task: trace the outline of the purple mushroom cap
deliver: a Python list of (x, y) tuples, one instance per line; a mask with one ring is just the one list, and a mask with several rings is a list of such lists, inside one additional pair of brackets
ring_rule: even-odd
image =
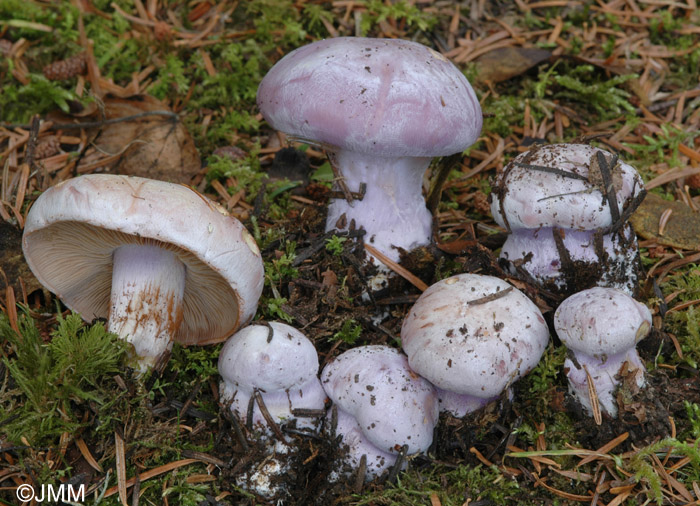
[(512, 382), (532, 369), (539, 361), (549, 340), (549, 332), (542, 314), (533, 302), (507, 282), (495, 277), (473, 274), (460, 274), (431, 285), (420, 297), (404, 320), (401, 332), (402, 344), (412, 369), (441, 389), (485, 399), (496, 397)]
[[(603, 150), (586, 144), (554, 144), (540, 146), (518, 156), (510, 162), (498, 177), (497, 186), (500, 192), (492, 197), (491, 210), (496, 223), (512, 231), (523, 229), (536, 229), (544, 227), (553, 227), (576, 230), (593, 230), (610, 226), (613, 222), (610, 208), (599, 189), (585, 179), (568, 177), (556, 173), (528, 168), (524, 164), (552, 168), (588, 179), (592, 161), (600, 151), (608, 158), (613, 155)], [(634, 168), (619, 160), (613, 180), (615, 184), (617, 202), (620, 208), (644, 189), (642, 179)]]
[(439, 53), (419, 43), (404, 40), (351, 37), (340, 37), (318, 41), (294, 50), (279, 61), (262, 80), (257, 95), (259, 109), (273, 128), (297, 137), (351, 151), (390, 157), (430, 157), (447, 155), (464, 150), (476, 141), (482, 126), (481, 109), (473, 89), (462, 73), (446, 58)]

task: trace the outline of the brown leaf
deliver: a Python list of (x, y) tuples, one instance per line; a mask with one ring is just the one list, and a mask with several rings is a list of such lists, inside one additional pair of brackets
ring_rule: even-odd
[[(694, 212), (691, 208), (681, 201), (668, 201), (657, 195), (650, 193), (631, 217), (630, 221), (636, 233), (646, 239), (653, 239), (659, 244), (687, 250), (700, 250), (700, 213)], [(662, 216), (668, 219), (662, 229), (663, 235), (659, 234), (660, 225)], [(668, 209), (672, 211), (669, 216)]]
[(505, 81), (522, 74), (526, 72), (533, 67), (549, 59), (552, 55), (550, 51), (533, 48), (511, 47), (501, 47), (493, 50), (480, 56), (476, 61), (478, 69), (478, 75), (477, 79), (482, 82), (489, 81), (495, 83)]
[[(182, 123), (166, 116), (147, 116), (140, 118), (136, 118), (88, 129), (88, 137), (94, 141), (82, 158), (77, 168), (78, 172), (91, 172), (96, 169), (103, 172), (138, 176), (161, 180), (188, 184), (201, 168), (201, 162), (193, 141)], [(145, 95), (139, 95), (128, 98), (107, 97), (104, 102), (104, 119), (110, 120), (155, 111), (170, 111), (168, 107), (153, 97)], [(89, 118), (98, 122), (101, 118), (98, 112)]]

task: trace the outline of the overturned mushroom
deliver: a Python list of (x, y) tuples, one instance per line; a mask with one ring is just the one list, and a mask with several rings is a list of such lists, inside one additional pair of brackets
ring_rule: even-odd
[(365, 240), (395, 262), (400, 258), (397, 248), (408, 250), (431, 243), (432, 218), (421, 194), (423, 176), (432, 157), (448, 155), (465, 150), (476, 141), (482, 126), (481, 108), (474, 92), (464, 75), (440, 53), (418, 43), (402, 40), (340, 37), (315, 42), (291, 52), (279, 61), (261, 81), (257, 96), (259, 109), (272, 127), (303, 141), (322, 145), (328, 152), (332, 163), (339, 171), (336, 189), (345, 191), (343, 197), (337, 198), (330, 204), (326, 228), (343, 230), (355, 226), (366, 230)]
[(515, 380), (530, 371), (539, 361), (549, 340), (548, 328), (538, 307), (522, 293), (506, 282), (495, 277), (473, 274), (461, 274), (443, 280), (429, 287), (416, 302), (404, 320), (401, 332), (402, 346), (408, 357), (410, 367), (441, 390), (442, 408), (459, 417), (476, 409), (498, 396)]
[(603, 412), (613, 418), (617, 417), (617, 405), (614, 394), (620, 382), (618, 374), (625, 363), (627, 374), (634, 374), (634, 381), (639, 389), (645, 384), (644, 367), (635, 348), (636, 343), (648, 335), (651, 327), (651, 315), (648, 308), (621, 291), (611, 288), (595, 287), (572, 295), (561, 303), (554, 315), (554, 325), (561, 342), (574, 353), (564, 363), (572, 393), (589, 414), (596, 414), (593, 405), (597, 404)]
[(524, 273), (555, 293), (570, 294), (592, 286), (609, 286), (621, 289), (631, 294), (636, 290), (640, 265), (636, 237), (627, 219), (645, 196), (642, 179), (633, 167), (617, 159), (616, 155), (585, 144), (556, 144), (540, 146), (520, 155), (508, 164), (498, 177), (491, 198), (491, 208), (494, 219), (510, 233), (501, 251), (501, 257), (514, 273)]
[(219, 206), (193, 190), (181, 185), (135, 177), (111, 175), (85, 175), (59, 184), (44, 192), (33, 205), (27, 217), (23, 239), (23, 248), (28, 264), (40, 282), (85, 319), (108, 318), (108, 329), (132, 343), (141, 371), (151, 367), (171, 348), (174, 341), (185, 345), (218, 343), (224, 340), (253, 317), (263, 286), (263, 263), (255, 241), (240, 223)]

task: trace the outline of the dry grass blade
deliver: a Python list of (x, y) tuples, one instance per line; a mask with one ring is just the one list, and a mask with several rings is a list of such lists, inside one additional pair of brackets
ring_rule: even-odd
[[(195, 459), (183, 459), (178, 461), (172, 462), (145, 472), (138, 475), (138, 481), (143, 482), (154, 477), (171, 471), (178, 468), (186, 466), (199, 461)], [(106, 490), (104, 497), (110, 497), (119, 491), (119, 487), (115, 486)], [(132, 487), (136, 483), (137, 477), (128, 479), (124, 484), (126, 488)]]
[(17, 334), (17, 335), (21, 337), (17, 322), (18, 314), (17, 316), (16, 301), (14, 291), (12, 287), (8, 284), (6, 288), (5, 295), (5, 302), (8, 319), (11, 327)]
[(580, 502), (586, 502), (590, 503), (593, 497), (593, 494), (586, 496), (564, 492), (546, 484), (537, 474), (534, 475), (536, 486), (541, 486), (550, 492), (560, 497), (570, 500)]
[[(602, 454), (607, 454), (613, 449), (619, 445), (623, 442), (628, 439), (630, 433), (625, 432), (598, 449), (595, 453)], [(584, 458), (578, 463), (577, 468), (592, 461), (596, 460), (596, 456), (589, 455)]]
[(115, 431), (115, 442), (116, 464), (116, 471), (118, 484), (116, 488), (119, 494), (119, 498), (123, 506), (127, 506), (127, 491), (125, 446), (124, 441), (118, 431)]
[(92, 468), (101, 473), (104, 472), (102, 467), (94, 458), (88, 448), (85, 442), (81, 437), (75, 440), (76, 445), (84, 458)]
[(367, 251), (378, 259), (390, 269), (405, 279), (421, 291), (425, 291), (429, 286), (419, 278), (400, 265), (390, 259), (378, 250), (365, 242), (364, 246)]
[(586, 374), (588, 391), (589, 397), (591, 404), (591, 409), (593, 414), (594, 420), (597, 425), (602, 425), (602, 415), (600, 409), (597, 393), (594, 382), (585, 364), (584, 363), (583, 367)]

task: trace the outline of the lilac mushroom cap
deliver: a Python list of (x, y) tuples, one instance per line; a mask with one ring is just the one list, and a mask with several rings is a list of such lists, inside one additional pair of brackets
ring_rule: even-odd
[(432, 442), (434, 429), (438, 420), (438, 402), (434, 386), (410, 369), (406, 357), (398, 350), (387, 346), (373, 345), (351, 349), (341, 354), (325, 366), (321, 375), (321, 382), (330, 399), (342, 410), (353, 416), (357, 420), (367, 440), (384, 452), (397, 453), (403, 445), (408, 445), (408, 455), (427, 450)]
[(613, 393), (620, 381), (615, 377), (623, 364), (628, 362), (628, 369), (637, 371), (637, 386), (641, 387), (644, 383), (643, 373), (644, 367), (635, 349), (635, 344), (648, 335), (652, 320), (649, 309), (625, 293), (611, 288), (595, 287), (575, 294), (565, 299), (557, 309), (554, 316), (554, 324), (557, 334), (565, 346), (573, 351), (575, 360), (567, 359), (565, 365), (572, 393), (590, 413), (591, 405), (588, 390), (586, 368), (593, 380), (601, 409), (614, 418), (618, 415)]
[[(264, 404), (275, 422), (292, 421), (294, 409), (324, 410), (326, 395), (317, 376), (319, 365), (317, 353), (311, 341), (297, 329), (283, 323), (273, 322), (268, 325), (251, 325), (239, 331), (226, 342), (219, 356), (218, 367), (221, 377), (221, 398), (224, 403), (230, 403), (230, 409), (238, 418), (246, 421), (249, 403), (256, 390), (260, 391)], [(266, 422), (256, 401), (252, 421), (254, 426), (266, 427)], [(297, 427), (311, 428), (314, 424), (312, 418), (296, 418)]]
[[(508, 164), (498, 177), (491, 198), (491, 210), (495, 221), (511, 232), (501, 251), (501, 257), (512, 266), (519, 265), (537, 281), (564, 293), (570, 293), (596, 285), (617, 287), (632, 293), (636, 287), (639, 267), (636, 238), (629, 224), (621, 227), (618, 232), (607, 232), (614, 224), (615, 214), (608, 200), (601, 191), (602, 183), (597, 156), (601, 152), (607, 160), (612, 160), (612, 154), (598, 148), (582, 144), (555, 144), (540, 146), (520, 155)], [(644, 190), (642, 179), (634, 168), (619, 160), (611, 172), (619, 213), (634, 203)], [(570, 261), (587, 265), (581, 269), (590, 280), (568, 280), (562, 269), (565, 259), (557, 248), (554, 233), (557, 228)]]
[(212, 201), (186, 186), (142, 178), (116, 175), (85, 175), (59, 184), (49, 189), (38, 198), (28, 213), (23, 236), (23, 249), (28, 264), (39, 281), (85, 319), (108, 318), (108, 329), (133, 344), (142, 371), (153, 365), (161, 355), (171, 348), (174, 341), (187, 345), (216, 343), (224, 340), (254, 316), (263, 285), (263, 263), (256, 242), (241, 223)]
[(395, 261), (399, 259), (397, 247), (407, 250), (430, 243), (432, 220), (421, 194), (422, 179), (432, 157), (448, 155), (465, 150), (477, 140), (482, 126), (481, 108), (472, 87), (462, 73), (441, 54), (423, 45), (405, 40), (339, 37), (315, 42), (289, 53), (272, 68), (260, 84), (257, 96), (259, 109), (272, 127), (298, 139), (324, 146), (351, 191), (359, 192), (361, 183), (367, 184), (364, 198), (349, 203), (343, 199), (337, 199), (330, 205), (326, 229), (347, 229), (352, 223), (367, 230), (366, 240)]
[(506, 282), (496, 277), (473, 274), (461, 274), (443, 280), (431, 286), (420, 296), (404, 320), (401, 332), (402, 345), (412, 369), (433, 383), (437, 388), (465, 396), (477, 397), (471, 404), (477, 407), (486, 400), (499, 396), (504, 389), (515, 380), (530, 371), (539, 361), (549, 340), (549, 332), (543, 316), (535, 304), (522, 293)]

